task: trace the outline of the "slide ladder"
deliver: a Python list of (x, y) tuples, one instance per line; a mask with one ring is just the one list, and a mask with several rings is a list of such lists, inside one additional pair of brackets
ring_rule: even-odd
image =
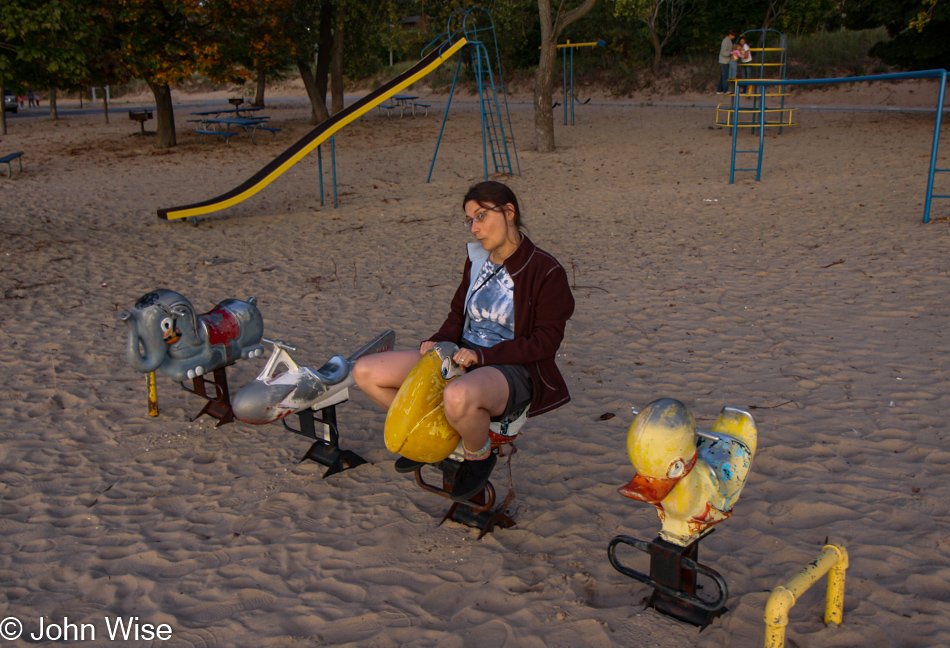
[(512, 174), (512, 166), (498, 98), (499, 91), (504, 94), (503, 85), (496, 85), (492, 72), (487, 49), (482, 42), (477, 41), (473, 43), (469, 41), (474, 70), (479, 91), (483, 139), (483, 151), (485, 155), (486, 177), (488, 153), (490, 151), (495, 173), (505, 173)]
[[(489, 12), (481, 7), (474, 7), (466, 11), (458, 10), (449, 17), (446, 32), (433, 42), (453, 41), (461, 35), (466, 42), (473, 74), (478, 90), (481, 116), (484, 176), (487, 181), (489, 174), (489, 157), (495, 173), (520, 174), (520, 167), (513, 135), (499, 52), (492, 18)], [(464, 58), (460, 55), (427, 179), (431, 181), (436, 159)], [(491, 49), (497, 65), (492, 64)], [(453, 23), (461, 22), (461, 26), (453, 28)]]

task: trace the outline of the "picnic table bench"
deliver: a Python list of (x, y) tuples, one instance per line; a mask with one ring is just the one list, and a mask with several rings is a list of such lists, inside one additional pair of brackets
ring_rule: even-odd
[(230, 138), (236, 135), (238, 132), (230, 131), (219, 131), (204, 129), (197, 129), (193, 132), (201, 136), (208, 135), (219, 136), (224, 137), (226, 142), (229, 144), (230, 142)]
[[(229, 130), (229, 127), (233, 125), (244, 129), (253, 143), (255, 143), (254, 135), (257, 130), (265, 130), (271, 132), (275, 139), (277, 132), (281, 131), (281, 128), (271, 127), (266, 125), (268, 117), (263, 117), (249, 118), (231, 117), (221, 118), (207, 118), (200, 120), (203, 127), (195, 130), (195, 133), (202, 135), (216, 135), (225, 137), (228, 142), (238, 132)], [(223, 125), (227, 128), (224, 130), (216, 130), (217, 125)]]
[(152, 108), (138, 108), (134, 109), (129, 109), (129, 119), (140, 123), (141, 133), (146, 133), (144, 126), (145, 121), (153, 118)]
[(258, 124), (250, 127), (249, 133), (252, 143), (255, 143), (254, 138), (254, 132), (258, 130), (263, 130), (271, 132), (274, 138), (274, 141), (276, 141), (276, 134), (282, 130), (281, 128), (267, 126), (262, 124)]
[(6, 155), (0, 158), (0, 163), (6, 163), (8, 168), (8, 179), (12, 177), (12, 161), (17, 160), (19, 164), (19, 169), (22, 174), (23, 169), (22, 160), (23, 152), (15, 152)]

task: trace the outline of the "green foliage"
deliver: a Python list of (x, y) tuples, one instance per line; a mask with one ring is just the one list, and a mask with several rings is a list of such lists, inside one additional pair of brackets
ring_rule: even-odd
[[(262, 64), (271, 78), (295, 66), (297, 58), (312, 63), (326, 11), (338, 8), (344, 12), (344, 73), (351, 78), (394, 75), (397, 71), (387, 68), (391, 49), (395, 60), (410, 63), (418, 61), (422, 47), (443, 33), (451, 13), (473, 7), (471, 0), (159, 0), (1, 0), (0, 5), (0, 82), (23, 87), (52, 85), (63, 88), (102, 83), (117, 84), (138, 76), (162, 83), (185, 82), (198, 72), (218, 82), (250, 78)], [(950, 2), (927, 0), (847, 0), (847, 31), (841, 31), (841, 0), (791, 0), (771, 26), (789, 36), (790, 76), (806, 78), (879, 72), (868, 58), (869, 51), (889, 64), (914, 69), (945, 66), (950, 54)], [(654, 51), (640, 13), (649, 0), (599, 0), (587, 17), (566, 27), (558, 41), (586, 42), (604, 40), (607, 47), (575, 50), (575, 78), (597, 78), (621, 89), (637, 87)], [(696, 83), (702, 83), (706, 64), (714, 66), (720, 40), (729, 27), (741, 31), (760, 27), (769, 0), (695, 0), (695, 6), (663, 48), (664, 58), (696, 67)], [(481, 4), (492, 14), (505, 75), (520, 78), (532, 73), (538, 63), (541, 36), (537, 0), (486, 0)], [(404, 30), (401, 19), (425, 13), (424, 26)], [(450, 83), (453, 65), (438, 72)], [(566, 0), (562, 11), (577, 6), (581, 0)]]
[(390, 3), (382, 0), (348, 0), (343, 3), (346, 20), (344, 28), (344, 74), (352, 79), (371, 75), (381, 67), (384, 63), (388, 63), (388, 51), (393, 33), (398, 26), (394, 28), (395, 17)]
[(93, 36), (95, 25), (86, 17), (93, 5), (77, 0), (47, 0), (40, 2), (29, 0), (4, 0), (0, 5), (0, 41), (6, 45), (0, 48), (0, 79), (14, 79), (19, 83), (29, 85), (65, 85), (73, 83), (83, 76), (85, 69), (85, 59), (82, 42)]
[(887, 32), (882, 26), (876, 29), (855, 31), (835, 31), (799, 37), (788, 38), (788, 53), (789, 69), (787, 75), (791, 78), (825, 78), (841, 76), (859, 76), (876, 73), (874, 61), (868, 53), (875, 44), (887, 39)]
[[(926, 0), (858, 0), (848, 4), (847, 25), (854, 28), (866, 28), (884, 25), (892, 39), (888, 41), (879, 43), (872, 48), (871, 54), (889, 64), (910, 70), (945, 68), (950, 60), (950, 2), (931, 3)], [(925, 20), (920, 16), (925, 13)]]

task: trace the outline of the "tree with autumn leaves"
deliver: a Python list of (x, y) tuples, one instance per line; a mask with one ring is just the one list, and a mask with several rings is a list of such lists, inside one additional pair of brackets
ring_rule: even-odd
[(335, 99), (342, 105), (343, 12), (351, 0), (151, 0), (104, 0), (111, 7), (112, 33), (118, 39), (120, 54), (137, 76), (145, 80), (156, 98), (158, 147), (174, 146), (176, 142), (170, 88), (198, 72), (217, 82), (240, 82), (255, 77), (259, 78), (292, 65), (296, 66), (304, 82), (312, 106), (313, 124), (325, 120), (329, 115), (326, 105), (328, 79), (332, 78)]
[[(69, 0), (47, 0), (40, 2), (29, 0), (4, 0), (0, 5), (0, 96), (4, 88), (14, 83), (28, 87), (65, 86), (78, 83), (86, 72), (85, 54), (82, 50), (83, 39), (90, 37), (94, 27), (84, 19), (91, 6), (91, 1)], [(0, 134), (6, 134), (5, 113), (0, 110)]]
[(152, 92), (155, 100), (157, 128), (157, 146), (162, 149), (177, 144), (170, 86), (183, 82), (198, 70), (212, 78), (221, 81), (236, 81), (245, 79), (247, 72), (236, 61), (230, 60), (228, 42), (229, 26), (217, 20), (215, 14), (216, 3), (203, 0), (104, 0), (102, 4), (109, 26), (110, 44), (134, 76), (144, 80)]
[[(307, 83), (315, 120), (325, 119), (327, 81), (331, 68), (331, 52), (336, 51), (342, 56), (342, 28), (338, 28), (334, 44), (334, 21), (343, 15), (335, 10), (344, 4), (343, 0), (100, 0), (48, 0), (42, 4), (26, 0), (6, 0), (0, 4), (0, 86), (11, 81), (57, 87), (120, 84), (137, 77), (143, 79), (155, 96), (158, 148), (168, 148), (177, 143), (171, 88), (199, 73), (219, 82), (240, 82), (296, 64)], [(310, 68), (317, 49), (327, 54), (318, 58), (316, 73)], [(340, 78), (338, 94), (342, 97), (342, 65), (336, 65)], [(6, 122), (0, 121), (1, 132)]]

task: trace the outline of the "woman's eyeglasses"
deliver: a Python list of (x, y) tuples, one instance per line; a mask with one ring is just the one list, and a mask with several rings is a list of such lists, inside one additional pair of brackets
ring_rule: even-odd
[(479, 222), (480, 224), (487, 213), (492, 212), (504, 212), (504, 206), (494, 206), (496, 207), (487, 208), (475, 214), (473, 218), (465, 218), (464, 220), (465, 228), (470, 230), (474, 222)]

